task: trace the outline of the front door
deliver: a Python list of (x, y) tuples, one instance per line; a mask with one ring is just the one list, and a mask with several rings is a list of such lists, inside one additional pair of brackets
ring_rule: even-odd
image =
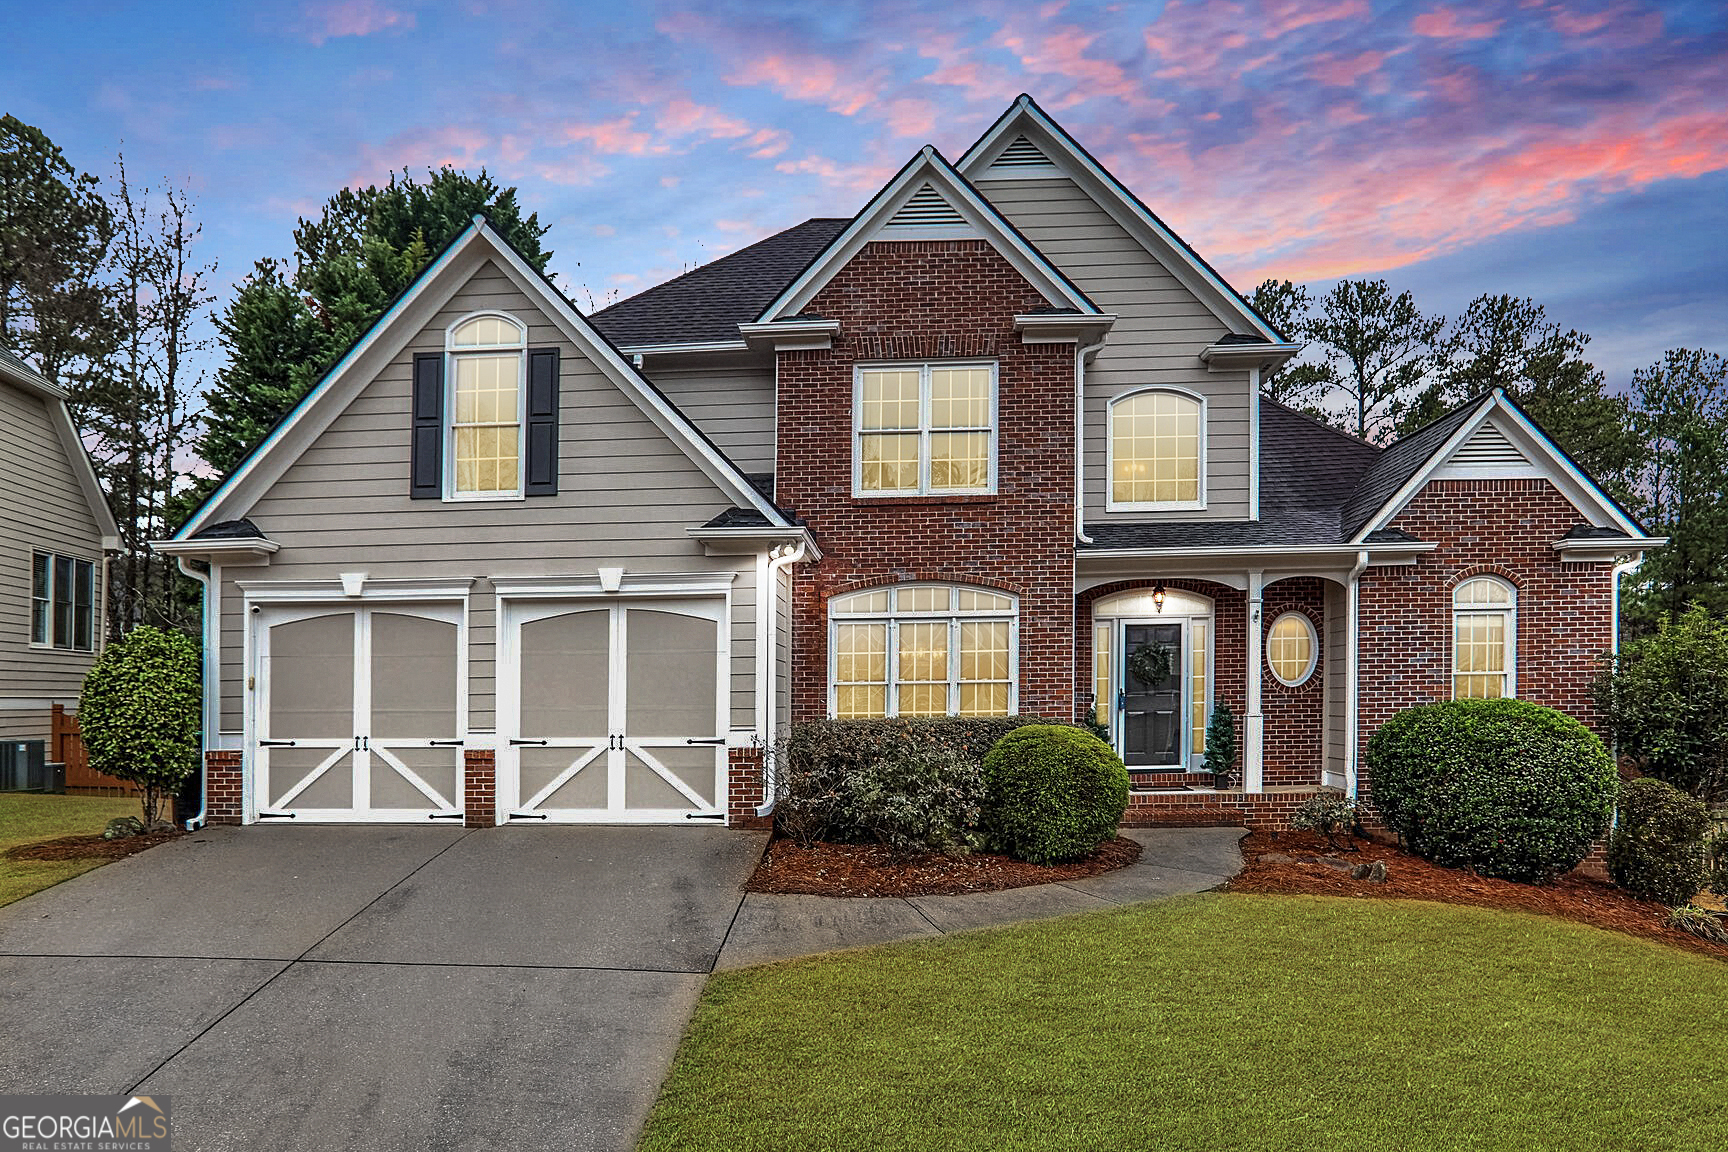
[[(1180, 771), (1183, 667), (1183, 629), (1181, 624), (1127, 624), (1123, 625), (1123, 687), (1120, 706), (1122, 716), (1124, 763), (1131, 767), (1160, 766)], [(1152, 682), (1141, 677), (1156, 672), (1158, 663), (1166, 666), (1166, 673)]]
[(420, 822), (461, 819), (462, 661), (461, 606), (353, 606), (264, 607), (256, 618), (257, 696), (252, 754), (254, 810), (260, 820)]
[(686, 601), (524, 603), (510, 607), (508, 651), (504, 655), (502, 817), (511, 822), (701, 822), (724, 820), (726, 696), (725, 651), (722, 641), (723, 601)]

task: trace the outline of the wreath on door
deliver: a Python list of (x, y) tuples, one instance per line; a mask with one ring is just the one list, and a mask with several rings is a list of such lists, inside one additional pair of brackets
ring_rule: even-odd
[(1173, 654), (1170, 646), (1159, 644), (1141, 644), (1129, 654), (1127, 662), (1129, 673), (1143, 685), (1150, 687), (1163, 683), (1171, 674), (1173, 667)]

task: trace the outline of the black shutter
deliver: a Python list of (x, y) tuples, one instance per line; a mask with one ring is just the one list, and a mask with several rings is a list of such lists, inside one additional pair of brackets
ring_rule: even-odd
[(527, 410), (527, 461), (524, 492), (527, 496), (554, 495), (558, 492), (559, 410), (559, 349), (550, 348), (529, 350)]
[(443, 423), (443, 355), (439, 353), (415, 354), (413, 365), (411, 452), (411, 499), (441, 499), (443, 495), (442, 471)]

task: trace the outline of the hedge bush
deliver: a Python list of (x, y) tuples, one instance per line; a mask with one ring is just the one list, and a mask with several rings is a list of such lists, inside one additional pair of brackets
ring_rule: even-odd
[(1044, 722), (1032, 717), (995, 718), (899, 718), (883, 720), (824, 720), (793, 726), (772, 753), (776, 787), (776, 828), (803, 845), (820, 840), (847, 843), (884, 843), (902, 852), (962, 852), (977, 844), (983, 794), (982, 763), (987, 752), (1003, 734), (1022, 726)]
[(1408, 709), (1392, 717), (1370, 739), (1366, 755), (1372, 798), (1385, 822), (1412, 851), (1440, 864), (1472, 868), (1484, 875), (1540, 884), (1575, 867), (1605, 832), (1617, 782), (1613, 762), (1600, 740), (1577, 721), (1553, 709), (1525, 700), (1455, 700)]
[(143, 821), (147, 827), (159, 818), (163, 805), (197, 768), (200, 749), (202, 696), (201, 659), (198, 645), (184, 634), (141, 625), (105, 648), (83, 681), (79, 710), (80, 731), (91, 769), (135, 783), (140, 787)]
[(1615, 737), (1620, 755), (1632, 757), (1644, 775), (1659, 778), (1707, 802), (1728, 800), (1728, 621), (1717, 620), (1701, 607), (1693, 607), (1677, 620), (1660, 620), (1657, 633), (1628, 641), (1616, 656), (1608, 659), (1594, 687), (1595, 699)]
[(1617, 823), (1609, 844), (1609, 872), (1615, 883), (1633, 895), (1675, 907), (1690, 904), (1708, 880), (1704, 840), (1712, 825), (1706, 805), (1671, 785), (1650, 776), (1628, 782), (1621, 790)]
[(1109, 746), (1091, 734), (1075, 728), (1053, 725), (1031, 725), (1017, 728), (1002, 736), (984, 759), (985, 797), (984, 826), (992, 847), (1030, 863), (1047, 864), (1082, 856), (1116, 836), (1118, 825), (1127, 805), (1129, 781), (1125, 766)]

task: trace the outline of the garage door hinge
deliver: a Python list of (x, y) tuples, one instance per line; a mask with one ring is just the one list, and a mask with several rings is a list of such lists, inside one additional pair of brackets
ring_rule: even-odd
[(428, 815), (428, 819), (437, 820), (445, 819), (450, 820), (460, 820), (465, 818), (465, 813), (461, 812), (455, 812), (453, 813), (432, 813)]
[(533, 819), (544, 820), (548, 819), (548, 815), (544, 813), (534, 813), (512, 812), (508, 818), (512, 820), (521, 819)]
[(292, 812), (272, 812), (260, 810), (257, 814), (258, 819), (293, 819), (297, 818), (297, 814)]
[(690, 820), (724, 820), (725, 816), (721, 813), (685, 813), (685, 819)]

